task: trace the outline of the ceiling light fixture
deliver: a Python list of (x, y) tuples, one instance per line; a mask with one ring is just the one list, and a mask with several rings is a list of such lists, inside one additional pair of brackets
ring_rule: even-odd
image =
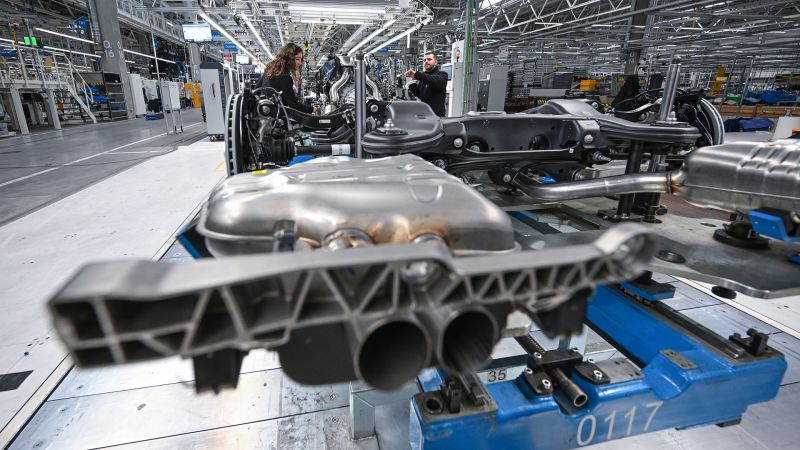
[(298, 5), (289, 4), (288, 8), (290, 12), (311, 12), (315, 13), (346, 14), (385, 14), (386, 8), (381, 6), (379, 7), (361, 7), (357, 8), (345, 7), (344, 8), (338, 7), (333, 7)]
[(101, 56), (78, 51), (64, 49), (55, 47), (47, 46), (43, 46), (42, 48), (46, 50), (52, 50), (61, 51), (65, 52), (78, 54), (94, 58), (101, 58)]
[[(130, 50), (126, 49), (123, 49), (123, 52), (125, 52), (148, 58), (154, 58), (154, 56), (145, 54)], [(176, 62), (169, 60), (161, 58), (155, 58), (155, 59), (169, 63), (173, 64), (177, 64)]]
[(264, 50), (267, 54), (270, 59), (274, 59), (274, 55), (264, 41), (261, 36), (257, 31), (251, 21), (247, 17), (243, 17), (246, 25)]
[(373, 53), (380, 49), (389, 45), (394, 42), (404, 38), (409, 35), (418, 30), (423, 26), (430, 22), (431, 18), (427, 16), (423, 21), (400, 33), (390, 38), (372, 49), (367, 53)]
[(337, 25), (335, 24), (343, 25), (347, 24), (354, 25), (362, 25), (366, 23), (364, 20), (358, 19), (335, 19), (331, 18), (309, 17), (299, 17), (294, 19), (294, 23), (307, 24), (322, 24)]
[(93, 41), (61, 33), (41, 28), (36, 28), (34, 29), (45, 33), (46, 33), (63, 37), (75, 40), (92, 44), (96, 44)]
[(386, 22), (379, 28), (369, 35), (364, 39), (356, 45), (349, 50), (347, 54), (348, 56), (352, 56), (357, 50), (394, 24), (397, 20), (396, 18), (390, 20)]
[[(236, 45), (240, 50), (246, 54), (252, 59), (258, 59), (243, 45), (237, 40), (226, 30), (209, 16), (203, 12), (201, 12), (197, 15), (204, 20), (230, 41)], [(263, 62), (260, 62), (260, 65), (265, 66)]]

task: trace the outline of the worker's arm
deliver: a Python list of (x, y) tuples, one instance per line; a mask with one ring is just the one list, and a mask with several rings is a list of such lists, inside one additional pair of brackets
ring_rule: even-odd
[(413, 95), (418, 98), (419, 98), (419, 87), (418, 83), (411, 83), (408, 87), (408, 91)]
[(448, 79), (447, 80), (447, 75), (444, 71), (439, 71), (432, 75), (422, 72), (417, 71), (413, 77), (423, 83), (425, 83), (434, 88), (442, 89), (446, 88)]

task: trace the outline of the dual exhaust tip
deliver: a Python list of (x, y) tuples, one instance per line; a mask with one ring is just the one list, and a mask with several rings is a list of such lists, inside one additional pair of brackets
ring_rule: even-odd
[(385, 319), (373, 322), (366, 326), (352, 325), (351, 330), (355, 370), (358, 377), (373, 387), (383, 390), (394, 390), (416, 377), (423, 368), (438, 363), (447, 373), (465, 373), (480, 369), (489, 359), (494, 346), (499, 339), (499, 327), (496, 318), (482, 307), (470, 307), (456, 310), (435, 311)]
[[(457, 310), (449, 310), (386, 319), (374, 322), (369, 326), (350, 329), (362, 337), (355, 342), (354, 363), (357, 376), (371, 386), (381, 390), (395, 390), (416, 377), (422, 369), (436, 363), (450, 374), (473, 372), (482, 368), (490, 358), (492, 350), (499, 339), (499, 326), (494, 316), (482, 307), (470, 307)], [(585, 392), (559, 369), (555, 368), (548, 372), (554, 384), (559, 387), (573, 407), (581, 408), (587, 403), (588, 397)]]

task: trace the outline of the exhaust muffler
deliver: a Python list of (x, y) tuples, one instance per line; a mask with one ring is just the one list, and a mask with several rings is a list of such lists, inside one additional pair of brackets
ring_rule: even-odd
[(747, 213), (752, 210), (766, 208), (789, 212), (798, 215), (800, 211), (800, 144), (784, 141), (773, 143), (757, 143), (739, 142), (698, 148), (687, 157), (682, 168), (676, 172), (641, 173), (608, 177), (591, 180), (541, 185), (521, 173), (514, 177), (513, 184), (533, 199), (545, 202), (553, 202), (601, 196), (649, 192), (673, 194), (701, 207), (709, 207), (731, 212)]

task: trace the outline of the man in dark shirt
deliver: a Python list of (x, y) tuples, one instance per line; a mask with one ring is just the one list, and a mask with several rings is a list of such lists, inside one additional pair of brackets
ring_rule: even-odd
[(423, 62), (424, 72), (418, 72), (410, 69), (405, 72), (406, 77), (412, 78), (416, 81), (409, 86), (409, 91), (423, 102), (429, 105), (437, 116), (442, 117), (446, 117), (446, 112), (445, 103), (448, 74), (438, 69), (438, 60), (435, 54), (431, 52), (425, 53)]

